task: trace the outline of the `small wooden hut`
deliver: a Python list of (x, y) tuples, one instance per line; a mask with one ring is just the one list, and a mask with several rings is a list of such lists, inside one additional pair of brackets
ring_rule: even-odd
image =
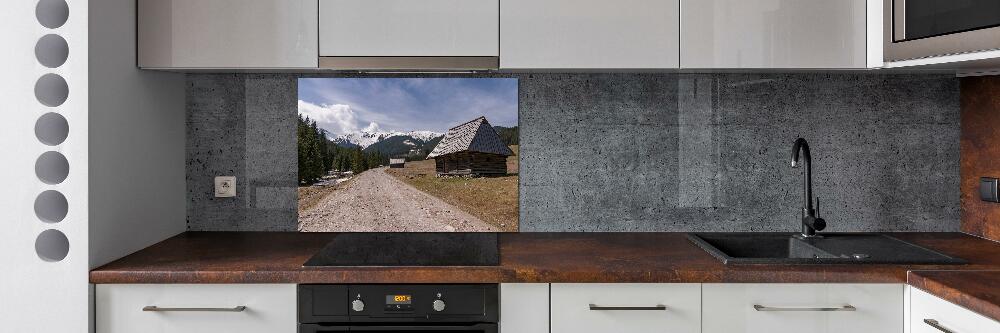
[(405, 158), (390, 158), (389, 160), (389, 164), (390, 168), (404, 168), (405, 166)]
[(506, 159), (513, 154), (512, 150), (505, 144), (491, 124), (484, 117), (480, 117), (449, 129), (444, 137), (426, 158), (435, 160), (436, 174), (441, 175), (471, 175), (476, 176), (503, 175), (507, 173)]

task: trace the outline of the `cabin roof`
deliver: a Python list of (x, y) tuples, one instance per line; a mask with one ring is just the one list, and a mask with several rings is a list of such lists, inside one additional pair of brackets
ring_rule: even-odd
[(427, 157), (428, 159), (457, 152), (468, 151), (496, 154), (506, 156), (510, 156), (514, 154), (506, 144), (505, 144), (491, 124), (487, 121), (485, 117), (481, 116), (477, 118), (449, 129), (444, 137)]

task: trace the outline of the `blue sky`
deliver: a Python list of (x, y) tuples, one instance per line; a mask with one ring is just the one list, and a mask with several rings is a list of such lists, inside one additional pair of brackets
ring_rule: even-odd
[(304, 114), (317, 121), (319, 126), (336, 136), (363, 130), (394, 131), (426, 130), (444, 133), (449, 128), (481, 116), (486, 116), (489, 122), (495, 126), (516, 126), (518, 114), (517, 79), (513, 78), (303, 78), (298, 81), (299, 114)]

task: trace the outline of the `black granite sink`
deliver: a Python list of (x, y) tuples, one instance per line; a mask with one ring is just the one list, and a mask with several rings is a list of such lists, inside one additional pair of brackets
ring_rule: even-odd
[(800, 238), (791, 233), (692, 233), (687, 236), (694, 243), (727, 265), (732, 264), (965, 264), (966, 261), (882, 234), (862, 233), (836, 233), (824, 234), (818, 238)]

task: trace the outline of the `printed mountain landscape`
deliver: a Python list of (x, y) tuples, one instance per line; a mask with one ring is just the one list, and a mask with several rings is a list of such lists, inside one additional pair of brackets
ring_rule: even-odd
[(518, 230), (518, 207), (519, 129), (517, 125), (517, 79), (399, 78), (305, 78), (299, 81), (298, 157), (299, 230), (311, 232), (490, 232)]
[(368, 132), (362, 131), (338, 136), (331, 141), (339, 146), (346, 148), (354, 148), (359, 147), (365, 152), (377, 152), (382, 155), (394, 158), (405, 158), (409, 160), (424, 159), (445, 134), (429, 131), (391, 132)]
[[(354, 149), (360, 147), (365, 153), (375, 153), (392, 158), (404, 158), (411, 161), (424, 159), (442, 139), (446, 134), (428, 131), (392, 132), (370, 132), (362, 131), (338, 136), (330, 141), (342, 148)], [(518, 126), (511, 127), (495, 126), (493, 127), (507, 145), (518, 145)]]

